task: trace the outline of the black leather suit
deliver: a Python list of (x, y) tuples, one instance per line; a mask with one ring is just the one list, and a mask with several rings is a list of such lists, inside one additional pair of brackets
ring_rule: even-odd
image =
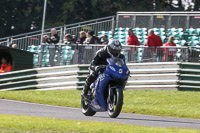
[[(95, 71), (95, 67), (102, 65), (108, 65), (107, 60), (109, 58), (111, 58), (111, 56), (107, 51), (107, 46), (104, 47), (97, 51), (95, 56), (91, 63), (90, 68), (90, 73), (87, 78), (86, 81), (85, 85), (88, 86), (89, 86), (95, 81), (98, 76), (98, 72)], [(122, 53), (121, 55), (120, 53), (119, 58), (122, 58), (125, 62), (125, 57)]]

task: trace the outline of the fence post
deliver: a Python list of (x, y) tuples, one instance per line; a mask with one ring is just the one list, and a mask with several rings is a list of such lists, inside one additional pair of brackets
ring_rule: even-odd
[(118, 26), (119, 20), (119, 15), (117, 13), (116, 20), (116, 27), (114, 28), (118, 28), (119, 24)]
[(165, 28), (166, 31), (166, 28), (169, 29), (171, 26), (171, 15), (170, 13), (168, 20), (168, 26), (167, 24), (168, 27)]
[(149, 29), (153, 28), (153, 17), (154, 17), (152, 13), (150, 24), (149, 26), (151, 27)]
[(9, 38), (8, 37), (7, 42), (6, 46), (7, 46), (9, 42)]
[(40, 46), (40, 52), (38, 62), (38, 66), (41, 67), (42, 67), (42, 63), (44, 50), (45, 45), (41, 44), (40, 43), (41, 48)]
[(133, 17), (133, 28), (136, 28), (136, 13)]
[(114, 31), (114, 27), (115, 23), (114, 16), (112, 18), (112, 25), (111, 29), (112, 27), (111, 31), (113, 32)]
[(66, 26), (64, 24), (64, 30), (63, 33), (65, 37), (66, 31)]
[(62, 42), (63, 40), (63, 30), (64, 29), (60, 28), (60, 41), (58, 42)]
[(187, 18), (186, 29), (188, 29), (189, 28), (190, 16), (188, 13)]

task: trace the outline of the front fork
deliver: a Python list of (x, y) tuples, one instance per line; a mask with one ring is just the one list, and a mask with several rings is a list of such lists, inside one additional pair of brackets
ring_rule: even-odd
[(111, 85), (109, 83), (108, 90), (108, 100), (107, 98), (108, 101), (106, 102), (111, 103), (113, 102), (114, 93), (113, 90), (115, 88), (111, 87)]
[(111, 86), (109, 83), (108, 90), (108, 97), (107, 101), (108, 103), (112, 103), (117, 102), (113, 100), (115, 100), (114, 96), (116, 95), (113, 93), (117, 93), (119, 89), (122, 89), (122, 87), (118, 86)]

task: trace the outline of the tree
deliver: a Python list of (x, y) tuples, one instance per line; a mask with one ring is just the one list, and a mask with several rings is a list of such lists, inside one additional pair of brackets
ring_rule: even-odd
[(200, 9), (200, 1), (199, 0), (195, 0), (194, 12), (195, 11), (199, 11)]
[[(180, 11), (184, 9), (179, 5), (179, 8), (175, 8), (172, 4), (172, 0), (94, 0), (90, 1), (86, 0), (48, 0), (47, 9), (46, 15), (45, 28), (50, 28), (58, 26), (61, 26), (65, 24), (69, 24), (97, 18), (106, 17), (106, 16), (115, 15), (117, 11), (175, 11), (173, 10)], [(44, 0), (0, 0), (0, 4), (3, 5), (0, 9), (0, 25), (3, 25), (1, 29), (0, 37), (3, 37), (33, 31), (42, 29), (41, 28)], [(200, 1), (196, 0), (195, 3), (195, 10), (198, 10), (199, 4), (200, 6)], [(179, 0), (179, 4), (181, 5), (181, 0)]]
[(24, 32), (28, 32), (35, 29), (33, 28), (38, 25), (41, 20), (41, 16), (43, 16), (39, 13), (42, 11), (41, 5), (41, 1), (39, 0), (25, 0), (27, 1), (22, 0), (18, 0), (14, 1), (10, 0), (4, 0), (0, 2), (1, 5), (5, 5), (0, 8), (0, 20), (1, 18), (0, 24), (4, 26), (2, 26), (2, 31), (1, 36), (4, 36), (18, 34)]

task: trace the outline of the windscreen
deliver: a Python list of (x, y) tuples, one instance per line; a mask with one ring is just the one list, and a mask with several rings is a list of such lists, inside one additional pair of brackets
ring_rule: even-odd
[(109, 60), (110, 64), (111, 62), (120, 67), (122, 67), (124, 65), (124, 61), (120, 58), (117, 58), (113, 57), (115, 58), (110, 58)]

